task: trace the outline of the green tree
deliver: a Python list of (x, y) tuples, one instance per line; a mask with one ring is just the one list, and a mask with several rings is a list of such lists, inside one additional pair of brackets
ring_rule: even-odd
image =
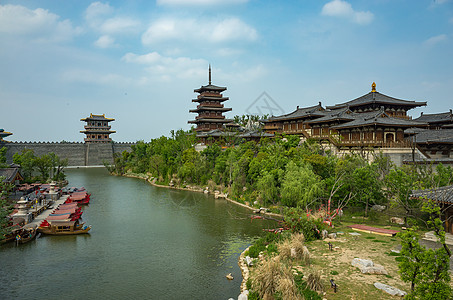
[(43, 154), (42, 156), (38, 157), (36, 157), (34, 161), (34, 165), (40, 174), (41, 176), (41, 180), (42, 182), (46, 182), (50, 177), (50, 173), (52, 169), (52, 159), (50, 155), (48, 154)]
[(0, 168), (4, 168), (7, 167), (6, 160), (6, 154), (7, 148), (5, 147), (1, 147), (0, 150)]
[(51, 173), (52, 180), (59, 181), (64, 180), (66, 177), (64, 173), (64, 168), (68, 166), (68, 158), (62, 159), (57, 155), (52, 152), (48, 154), (50, 160), (51, 170), (52, 175)]
[(432, 201), (425, 201), (422, 210), (429, 214), (428, 227), (432, 229), (437, 237), (441, 247), (437, 249), (426, 249), (419, 244), (419, 236), (414, 229), (399, 234), (401, 241), (402, 248), (401, 252), (402, 256), (402, 260), (399, 264), (399, 270), (402, 280), (411, 283), (411, 290), (406, 299), (450, 299), (452, 292), (450, 285), (450, 278), (449, 269), (451, 252), (445, 242), (445, 233), (441, 216), (441, 211), (439, 206)]
[(276, 201), (278, 197), (279, 188), (278, 190), (277, 182), (272, 174), (266, 171), (265, 171), (263, 175), (258, 179), (257, 184), (258, 189), (261, 197), (265, 206), (269, 203), (271, 203), (275, 204)]
[(306, 207), (310, 206), (322, 195), (324, 182), (312, 171), (308, 164), (303, 164), (302, 166), (298, 166), (292, 161), (288, 163), (282, 184), (281, 192), (282, 202), (285, 205), (293, 207)]
[(0, 176), (0, 241), (3, 237), (3, 234), (5, 234), (5, 228), (8, 222), (8, 221), (7, 217), (11, 210), (8, 206), (6, 198), (7, 199), (9, 195), (9, 194), (13, 187), (13, 185), (5, 182), (4, 183), (5, 177)]
[(29, 182), (33, 181), (32, 180), (33, 172), (34, 169), (36, 156), (34, 155), (34, 151), (30, 149), (24, 149), (21, 154), (17, 153), (16, 152), (13, 156), (13, 162), (21, 166), (22, 173), (24, 177), (24, 181)]

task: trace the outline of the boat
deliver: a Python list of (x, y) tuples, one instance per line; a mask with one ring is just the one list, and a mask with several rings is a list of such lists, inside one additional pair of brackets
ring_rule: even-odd
[(24, 228), (20, 234), (16, 235), (16, 242), (19, 244), (23, 244), (28, 242), (32, 240), (36, 237), (37, 232), (37, 228), (35, 227), (31, 228)]
[(40, 226), (37, 230), (43, 234), (52, 235), (72, 235), (88, 233), (91, 228), (91, 225), (89, 226), (84, 225), (81, 229), (78, 220), (74, 221), (64, 221), (52, 220), (48, 222), (49, 226)]
[(17, 225), (14, 225), (8, 228), (8, 233), (5, 233), (0, 241), (0, 244), (3, 244), (14, 241), (15, 240), (17, 235), (22, 229), (21, 227)]

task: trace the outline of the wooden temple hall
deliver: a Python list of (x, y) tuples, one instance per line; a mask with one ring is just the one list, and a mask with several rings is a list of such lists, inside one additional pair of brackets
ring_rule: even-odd
[(295, 111), (285, 115), (273, 116), (264, 121), (264, 132), (278, 134), (295, 134), (305, 138), (315, 139), (332, 144), (339, 149), (350, 150), (360, 148), (377, 148), (381, 149), (398, 148), (412, 148), (417, 150), (419, 159), (444, 158), (453, 162), (453, 118), (452, 111), (436, 114), (422, 114), (419, 118), (413, 119), (406, 113), (410, 110), (417, 107), (426, 106), (427, 102), (420, 102), (395, 98), (381, 93), (376, 90), (376, 85), (373, 81), (370, 92), (355, 99), (339, 104), (324, 107), (319, 103), (313, 106), (301, 108), (297, 107)]

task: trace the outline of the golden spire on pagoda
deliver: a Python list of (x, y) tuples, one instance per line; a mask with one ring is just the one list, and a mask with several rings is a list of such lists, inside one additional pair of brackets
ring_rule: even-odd
[(375, 92), (376, 92), (376, 84), (374, 81), (371, 86), (372, 86), (372, 90), (370, 91)]

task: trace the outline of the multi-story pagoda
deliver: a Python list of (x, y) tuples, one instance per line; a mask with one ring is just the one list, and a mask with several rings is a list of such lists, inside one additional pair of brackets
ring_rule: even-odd
[(85, 130), (79, 132), (86, 134), (85, 140), (84, 138), (85, 143), (107, 143), (112, 141), (109, 135), (117, 131), (112, 131), (109, 122), (116, 120), (114, 119), (105, 117), (105, 114), (100, 115), (96, 115), (90, 114), (90, 117), (85, 118), (80, 120), (86, 122), (86, 125), (84, 126)]
[(205, 132), (218, 129), (222, 130), (225, 125), (234, 121), (230, 119), (226, 119), (222, 113), (233, 110), (230, 108), (225, 108), (222, 102), (227, 101), (229, 97), (223, 97), (222, 92), (228, 88), (216, 86), (211, 84), (211, 68), (209, 65), (209, 78), (208, 85), (198, 88), (193, 91), (200, 94), (196, 98), (191, 101), (199, 103), (196, 109), (190, 110), (188, 111), (199, 115), (193, 120), (187, 122), (190, 124), (197, 124), (196, 131), (199, 132)]

